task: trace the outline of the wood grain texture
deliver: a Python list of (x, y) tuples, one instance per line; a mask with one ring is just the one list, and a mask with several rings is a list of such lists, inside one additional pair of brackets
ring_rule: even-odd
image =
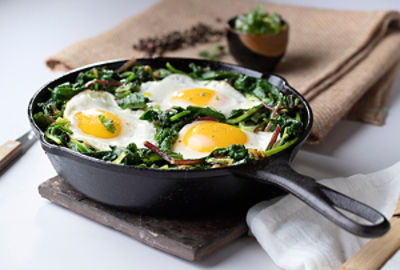
[(0, 171), (1, 171), (5, 168), (15, 159), (22, 153), (21, 143), (18, 141), (12, 141), (10, 140), (0, 146)]
[(76, 213), (121, 232), (145, 244), (175, 256), (191, 261), (197, 261), (211, 254), (225, 245), (247, 233), (248, 229), (245, 220), (245, 213), (238, 214), (237, 216), (220, 216), (188, 218), (165, 218), (140, 215), (121, 210), (103, 205), (87, 198), (75, 190), (60, 177), (56, 176), (39, 185), (39, 193), (45, 198)]
[(289, 26), (287, 25), (280, 33), (276, 34), (256, 34), (238, 33), (240, 39), (245, 46), (252, 51), (261, 55), (274, 57), (275, 56), (279, 56), (285, 53), (288, 44), (289, 34)]
[(342, 270), (357, 270), (361, 269), (366, 270), (376, 270), (381, 268), (400, 248), (400, 198), (396, 210), (393, 216), (390, 220), (391, 228), (387, 234), (380, 238), (371, 240), (365, 245), (338, 269)]

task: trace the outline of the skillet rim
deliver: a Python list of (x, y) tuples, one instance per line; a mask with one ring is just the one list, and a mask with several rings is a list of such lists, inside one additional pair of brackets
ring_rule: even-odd
[(114, 64), (128, 61), (128, 58), (115, 59), (89, 64), (70, 71), (59, 76), (49, 81), (39, 88), (30, 99), (28, 107), (28, 115), (29, 121), (35, 133), (39, 138), (42, 147), (46, 152), (71, 158), (84, 161), (93, 166), (114, 171), (131, 173), (133, 172), (143, 174), (153, 173), (155, 177), (181, 177), (190, 174), (193, 176), (198, 175), (202, 177), (207, 176), (220, 176), (230, 174), (232, 170), (238, 170), (250, 167), (256, 168), (259, 167), (263, 168), (272, 160), (280, 158), (286, 159), (290, 162), (295, 150), (301, 146), (310, 134), (313, 123), (313, 115), (311, 107), (305, 98), (287, 82), (285, 78), (273, 73), (262, 73), (258, 71), (238, 65), (218, 61), (214, 61), (192, 58), (170, 57), (156, 57), (154, 58), (137, 58), (137, 62), (156, 61), (172, 62), (177, 61), (182, 61), (188, 64), (192, 62), (203, 65), (215, 65), (234, 70), (234, 72), (243, 73), (245, 71), (255, 75), (248, 75), (254, 77), (267, 79), (271, 76), (278, 81), (283, 86), (281, 92), (286, 90), (296, 95), (305, 106), (307, 117), (306, 126), (302, 134), (297, 141), (285, 149), (263, 159), (243, 164), (219, 168), (200, 168), (189, 170), (185, 170), (150, 168), (141, 168), (131, 165), (116, 164), (89, 156), (87, 156), (63, 146), (54, 145), (47, 142), (44, 138), (44, 132), (38, 127), (33, 119), (33, 112), (34, 102), (41, 93), (47, 91), (49, 85), (70, 75), (76, 73), (95, 67)]

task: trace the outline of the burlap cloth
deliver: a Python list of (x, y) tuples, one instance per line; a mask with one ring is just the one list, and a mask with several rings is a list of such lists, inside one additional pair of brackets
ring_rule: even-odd
[[(383, 124), (386, 114), (385, 106), (395, 75), (397, 63), (400, 59), (400, 14), (395, 11), (345, 11), (300, 7), (266, 3), (265, 10), (280, 13), (290, 25), (290, 36), (289, 45), (285, 56), (275, 72), (283, 76), (310, 101), (314, 114), (314, 125), (308, 142), (319, 143), (339, 120), (345, 117), (379, 125)], [(52, 70), (67, 70), (98, 61), (119, 58), (128, 58), (142, 55), (131, 47), (139, 39), (175, 30), (184, 30), (199, 22), (203, 22), (223, 29), (223, 24), (216, 21), (217, 17), (225, 21), (232, 16), (249, 11), (259, 4), (246, 0), (237, 1), (221, 0), (164, 0), (137, 15), (129, 18), (108, 31), (70, 46), (48, 59), (46, 63)], [(212, 48), (213, 44), (203, 44), (196, 46), (165, 54), (165, 56), (198, 57), (199, 51)], [(222, 61), (236, 63), (228, 54)], [(224, 44), (226, 40), (222, 40), (219, 44)]]

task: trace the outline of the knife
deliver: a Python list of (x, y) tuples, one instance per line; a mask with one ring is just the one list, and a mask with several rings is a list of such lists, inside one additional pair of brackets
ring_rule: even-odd
[(33, 144), (37, 139), (33, 131), (31, 130), (30, 130), (16, 140), (15, 141), (11, 140), (7, 141), (7, 142), (0, 146), (0, 172), (3, 170), (14, 161), (16, 160), (16, 158), (26, 152)]
[(398, 201), (397, 207), (390, 221), (391, 225), (391, 229), (384, 236), (380, 238), (373, 239), (368, 242), (357, 252), (342, 265), (338, 270), (363, 269), (381, 269), (386, 262), (400, 249), (400, 197)]

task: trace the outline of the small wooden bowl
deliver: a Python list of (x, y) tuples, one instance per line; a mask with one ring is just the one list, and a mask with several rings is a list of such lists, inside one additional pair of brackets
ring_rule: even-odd
[(278, 34), (252, 34), (236, 31), (233, 26), (236, 16), (228, 20), (227, 29), (227, 39), (230, 52), (237, 62), (246, 67), (258, 70), (262, 72), (269, 72), (273, 70), (283, 56), (287, 48), (289, 32), (289, 25), (284, 21), (286, 27)]

